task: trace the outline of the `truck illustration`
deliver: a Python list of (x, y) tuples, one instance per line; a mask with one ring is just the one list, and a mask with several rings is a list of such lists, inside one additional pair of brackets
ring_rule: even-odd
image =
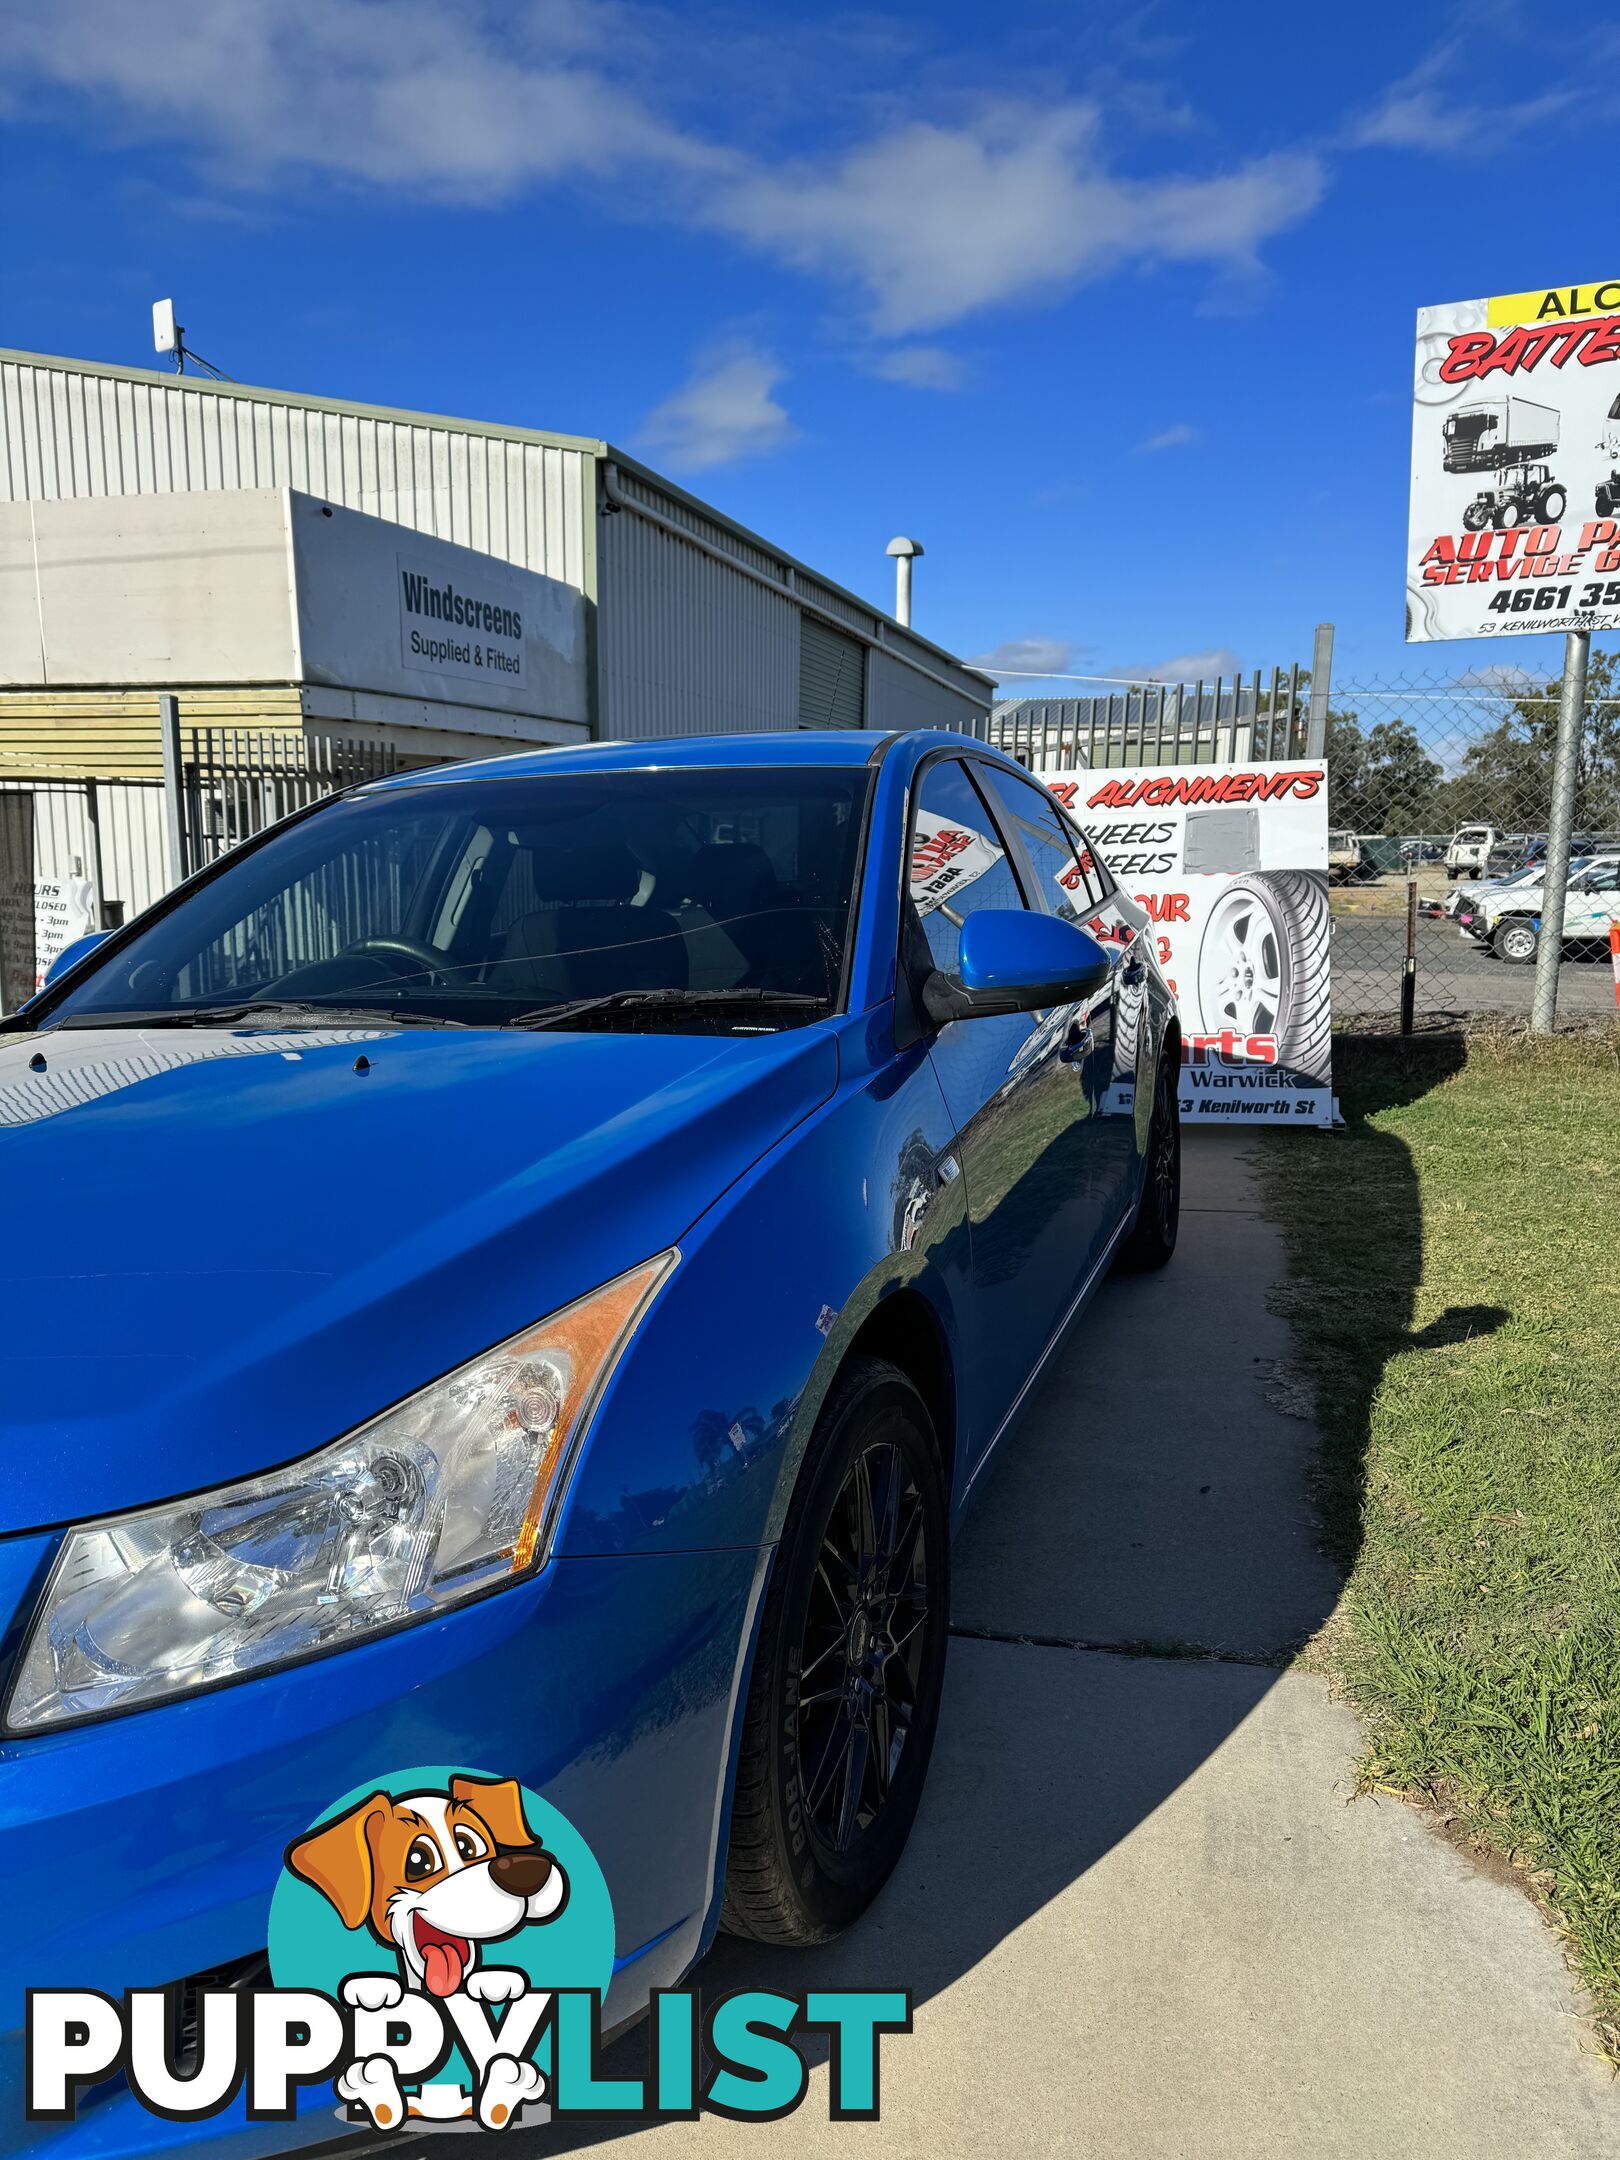
[(1443, 427), (1443, 466), (1448, 474), (1491, 474), (1494, 484), (1485, 485), (1463, 511), (1464, 528), (1477, 532), (1489, 524), (1501, 529), (1529, 523), (1556, 523), (1564, 513), (1568, 496), (1547, 463), (1559, 446), (1559, 412), (1522, 398), (1503, 396), (1472, 401), (1447, 414)]
[(1609, 462), (1610, 471), (1597, 482), (1595, 501), (1596, 514), (1601, 517), (1613, 516), (1620, 508), (1620, 396), (1616, 396), (1609, 409), (1604, 434), (1599, 446)]

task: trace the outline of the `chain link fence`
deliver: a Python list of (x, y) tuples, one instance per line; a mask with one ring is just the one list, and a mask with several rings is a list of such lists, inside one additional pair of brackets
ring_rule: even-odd
[[(1339, 1027), (1381, 1030), (1400, 1025), (1403, 979), (1413, 969), (1413, 1025), (1433, 1029), (1491, 1016), (1527, 1021), (1531, 1010), (1538, 945), (1557, 933), (1540, 908), (1560, 685), (1506, 661), (1472, 676), (1334, 677), (1327, 712), (1334, 1014)], [(1558, 1017), (1561, 1024), (1591, 1022), (1617, 1009), (1609, 941), (1620, 900), (1620, 655), (1593, 651), (1581, 734), (1568, 895), (1561, 927)]]

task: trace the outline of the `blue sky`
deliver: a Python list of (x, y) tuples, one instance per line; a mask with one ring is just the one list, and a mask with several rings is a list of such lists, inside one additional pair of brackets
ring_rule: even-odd
[[(1312, 624), (1336, 621), (1340, 676), (1464, 672), (1480, 649), (1402, 646), (1403, 570), (1413, 315), (1419, 304), (1616, 274), (1613, 133), (1620, 12), (1503, 6), (1076, 5), (1032, 1), (852, 9), (641, 6), (586, 0), (12, 0), (0, 29), (4, 273), (0, 342), (150, 366), (149, 302), (172, 292), (195, 346), (238, 380), (607, 436), (862, 593), (891, 598), (890, 535), (919, 536), (916, 624), (960, 653), (1082, 674), (1199, 673), (1309, 658)], [(1514, 660), (1552, 667), (1554, 641), (1526, 639)]]

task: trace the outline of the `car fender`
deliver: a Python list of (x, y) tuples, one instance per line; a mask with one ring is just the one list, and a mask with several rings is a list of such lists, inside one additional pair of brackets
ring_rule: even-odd
[[(776, 1539), (820, 1405), (863, 1326), (886, 1300), (903, 1292), (921, 1296), (948, 1355), (957, 1337), (956, 1311), (968, 1267), (965, 1192), (949, 1154), (954, 1131), (926, 1048), (893, 1049), (892, 1004), (840, 1023), (841, 1079), (834, 1096), (741, 1176), (682, 1236), (678, 1263), (617, 1369), (581, 1448), (558, 1519), (554, 1549), (565, 1556), (763, 1545)], [(968, 1451), (947, 1435), (957, 1462)]]

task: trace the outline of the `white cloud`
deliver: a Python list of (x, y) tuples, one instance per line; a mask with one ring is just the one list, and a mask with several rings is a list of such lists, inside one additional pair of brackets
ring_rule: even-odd
[(1147, 438), (1138, 447), (1143, 453), (1156, 453), (1192, 445), (1199, 440), (1199, 431), (1187, 423), (1175, 423)]
[(1456, 677), (1459, 687), (1473, 688), (1516, 698), (1528, 692), (1540, 692), (1548, 688), (1545, 678), (1536, 676), (1522, 667), (1511, 663), (1497, 663), (1470, 668)]
[(1116, 169), (1103, 149), (1095, 102), (1008, 100), (949, 118), (903, 118), (836, 154), (774, 161), (662, 116), (656, 98), (693, 39), (675, 17), (577, 0), (536, 0), (510, 17), (464, 0), (31, 0), (0, 11), (0, 73), (15, 104), (65, 95), (91, 105), (104, 136), (190, 151), (218, 184), (241, 189), (287, 184), (289, 176), (363, 184), (416, 198), (491, 204), (566, 181), (589, 187), (614, 214), (717, 230), (777, 261), (854, 291), (875, 330), (899, 338), (938, 328), (979, 310), (1061, 292), (1122, 262), (1204, 264), (1225, 272), (1253, 270), (1264, 242), (1310, 215), (1324, 190), (1320, 161), (1300, 151), (1253, 156), (1227, 170), (1136, 180)]
[(1451, 80), (1460, 61), (1466, 70), (1468, 55), (1456, 39), (1442, 41), (1352, 123), (1347, 138), (1355, 148), (1415, 149), (1432, 153), (1477, 152), (1480, 145), (1510, 137), (1568, 107), (1578, 94), (1568, 89), (1551, 91), (1517, 102), (1485, 106), (1459, 95)]
[(643, 424), (641, 441), (678, 469), (697, 472), (777, 450), (797, 433), (786, 411), (771, 394), (785, 371), (772, 356), (749, 346), (729, 346), (712, 353), (701, 362), (685, 385), (656, 407)]
[(942, 347), (931, 345), (910, 345), (897, 348), (877, 356), (868, 363), (868, 372), (882, 379), (912, 387), (944, 391), (962, 389), (968, 378), (968, 368), (959, 356)]
[(1240, 670), (1239, 658), (1229, 647), (1211, 647), (1150, 665), (1133, 665), (1111, 671), (1120, 678), (1132, 681), (1164, 682), (1210, 682), (1219, 676), (1232, 675)]
[(1069, 671), (1074, 661), (1090, 650), (1065, 639), (1035, 635), (1005, 641), (989, 651), (972, 658), (967, 664), (994, 677), (1032, 678), (1061, 675)]
[(715, 191), (706, 215), (772, 256), (808, 271), (853, 283), (863, 292), (875, 327), (890, 336), (938, 328), (975, 312), (1033, 294), (1060, 292), (1129, 258), (1145, 262), (1203, 262), (1228, 269), (1253, 269), (1261, 243), (1310, 214), (1323, 192), (1323, 171), (1310, 155), (1281, 153), (1255, 158), (1228, 174), (1132, 182), (1108, 170), (1097, 139), (1099, 115), (1089, 103), (1069, 102), (1052, 107), (1004, 104), (955, 127), (920, 121), (900, 125), (829, 163), (800, 162)]
[(122, 130), (146, 138), (185, 140), (218, 177), (250, 187), (292, 167), (441, 198), (486, 202), (564, 176), (603, 177), (639, 163), (688, 172), (727, 162), (723, 154), (659, 120), (633, 92), (614, 83), (589, 46), (589, 14), (547, 6), (502, 25), (451, 0), (213, 0), (200, 8), (181, 0), (23, 0), (0, 24), (0, 63), (15, 88), (30, 80), (81, 95), (113, 112)]

